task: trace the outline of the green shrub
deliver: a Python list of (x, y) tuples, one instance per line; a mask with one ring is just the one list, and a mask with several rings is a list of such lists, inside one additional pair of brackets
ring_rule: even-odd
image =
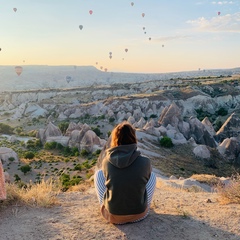
[(94, 154), (94, 155), (98, 156), (101, 152), (101, 149), (97, 149)]
[(28, 165), (24, 165), (20, 167), (20, 169), (24, 174), (24, 176), (27, 172), (31, 171), (31, 166), (27, 164)]
[(115, 118), (114, 117), (110, 117), (109, 119), (109, 123), (113, 123), (115, 120)]
[(14, 179), (15, 177), (14, 182), (18, 182), (22, 180), (21, 179), (16, 173), (14, 176)]
[(159, 117), (155, 114), (151, 114), (149, 118), (156, 118)]
[(92, 130), (97, 134), (95, 135), (100, 136), (102, 134), (99, 128), (97, 126), (96, 128), (92, 128)]
[(216, 132), (221, 128), (223, 124), (221, 120), (217, 120), (219, 121), (216, 121), (214, 129)]
[(14, 129), (15, 128), (13, 128), (10, 126), (6, 124), (2, 123), (0, 123), (0, 133), (5, 134), (12, 134)]
[(84, 157), (88, 156), (89, 153), (86, 149), (82, 149), (80, 153), (81, 156)]
[(81, 171), (82, 169), (81, 164), (77, 164), (74, 168), (74, 170), (75, 170), (78, 171), (76, 170)]
[(28, 159), (32, 159), (36, 156), (35, 155), (33, 152), (29, 151), (28, 153), (27, 151), (24, 155), (25, 158)]
[(16, 159), (13, 157), (9, 157), (8, 161), (9, 160), (11, 162), (12, 162)]
[(87, 160), (86, 161), (82, 163), (82, 166), (86, 169), (88, 169), (92, 167)]
[(164, 137), (159, 140), (161, 141), (159, 141), (161, 146), (169, 148), (173, 147), (173, 144), (171, 138), (170, 138), (166, 136), (164, 136)]
[(58, 142), (46, 142), (44, 146), (44, 149), (51, 150), (52, 149), (56, 149), (57, 143)]
[(79, 151), (77, 147), (73, 147), (71, 150), (72, 155), (74, 156), (78, 156), (79, 155)]
[(79, 184), (80, 180), (81, 182), (81, 177), (79, 176), (73, 176), (73, 178), (71, 179), (69, 174), (67, 174), (63, 173), (60, 178), (60, 180), (62, 184), (63, 188), (62, 189), (63, 191), (67, 191), (69, 188), (69, 187)]
[(58, 126), (61, 131), (63, 134), (67, 132), (66, 131), (69, 125), (69, 122), (61, 122), (63, 123), (59, 123)]
[(218, 115), (222, 116), (226, 116), (228, 114), (228, 110), (222, 107), (217, 111), (217, 112)]
[(26, 144), (26, 146), (28, 149), (36, 147), (35, 146), (35, 142), (32, 140), (28, 140)]
[(61, 143), (57, 143), (56, 145), (56, 149), (60, 150), (64, 149), (64, 147)]

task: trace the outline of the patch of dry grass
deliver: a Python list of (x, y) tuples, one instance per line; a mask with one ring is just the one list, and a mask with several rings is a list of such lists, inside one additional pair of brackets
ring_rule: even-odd
[(77, 185), (71, 186), (68, 190), (68, 192), (84, 192), (94, 185), (93, 183), (93, 179), (88, 179), (90, 180), (86, 180), (82, 182)]
[(218, 187), (218, 193), (219, 193), (221, 197), (220, 202), (224, 204), (233, 203), (235, 203), (240, 204), (240, 174), (235, 174), (237, 175), (233, 175), (230, 183), (224, 186), (220, 185)]
[(219, 185), (221, 181), (220, 182), (219, 178), (214, 175), (206, 174), (194, 174), (189, 178), (192, 178), (196, 180), (201, 183), (205, 183), (211, 186), (215, 186)]
[(7, 196), (7, 200), (3, 201), (3, 205), (20, 204), (25, 204), (36, 207), (50, 207), (58, 203), (57, 196), (60, 191), (60, 185), (58, 181), (54, 181), (51, 179), (47, 180), (43, 180), (39, 183), (34, 184), (30, 183), (25, 186), (21, 188), (20, 188), (15, 184), (6, 184)]

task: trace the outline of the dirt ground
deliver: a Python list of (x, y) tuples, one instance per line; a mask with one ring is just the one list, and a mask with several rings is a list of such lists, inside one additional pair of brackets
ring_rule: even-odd
[(58, 197), (59, 201), (59, 205), (49, 208), (35, 208), (24, 206), (12, 206), (0, 211), (0, 240), (35, 240), (42, 239), (61, 240), (65, 239), (70, 240), (96, 239), (111, 240), (119, 239), (130, 240), (152, 239), (175, 240), (210, 240), (214, 239), (227, 240), (240, 240), (240, 205), (236, 204), (220, 205), (217, 193), (201, 193), (188, 192), (184, 190), (164, 187), (158, 178), (158, 184), (154, 196), (149, 216), (144, 220), (137, 223), (121, 225), (115, 225), (107, 223), (100, 214), (98, 202), (93, 185), (83, 192), (77, 192), (61, 193)]

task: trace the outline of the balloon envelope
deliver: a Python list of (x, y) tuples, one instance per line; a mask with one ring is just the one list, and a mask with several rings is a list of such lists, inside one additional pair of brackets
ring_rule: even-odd
[(125, 52), (128, 52), (128, 49), (126, 47)]
[(83, 29), (83, 25), (79, 25), (79, 29), (82, 30)]
[(89, 14), (92, 15), (93, 11), (91, 10), (89, 10)]
[(15, 69), (15, 71), (19, 77), (21, 75), (22, 71), (23, 70), (21, 66), (16, 66)]
[(66, 80), (68, 83), (72, 80), (71, 76), (66, 76)]
[(222, 12), (218, 12), (218, 15), (222, 14), (220, 13)]
[(131, 6), (135, 5), (134, 4), (134, 2), (131, 2)]
[(142, 13), (142, 17), (146, 16), (145, 15), (145, 13)]
[(18, 11), (17, 10), (17, 8), (13, 8), (14, 12)]

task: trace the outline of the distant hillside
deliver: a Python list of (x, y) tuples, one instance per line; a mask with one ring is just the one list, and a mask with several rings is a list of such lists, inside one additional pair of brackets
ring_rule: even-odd
[(23, 69), (20, 76), (17, 75), (15, 71), (15, 66), (0, 66), (0, 91), (24, 90), (35, 89), (64, 88), (81, 87), (86, 86), (119, 83), (128, 83), (141, 82), (155, 80), (168, 80), (172, 78), (184, 78), (188, 77), (211, 76), (229, 75), (240, 74), (240, 68), (228, 69), (219, 69), (195, 71), (164, 73), (155, 74), (137, 73), (103, 72), (92, 66), (58, 66), (36, 65), (27, 65), (22, 67)]

